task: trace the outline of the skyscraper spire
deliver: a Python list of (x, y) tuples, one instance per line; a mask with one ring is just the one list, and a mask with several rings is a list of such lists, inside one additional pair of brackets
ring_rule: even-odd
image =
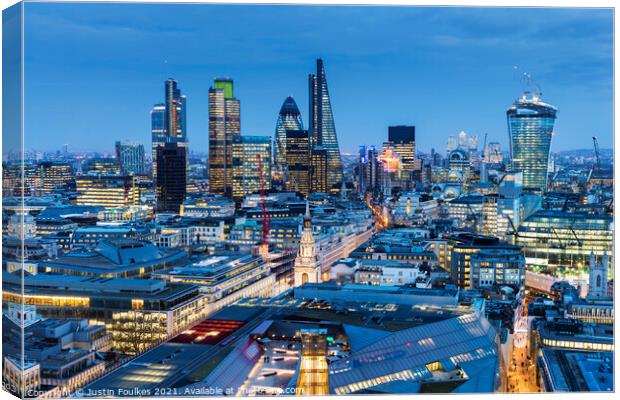
[(328, 88), (322, 58), (317, 60), (317, 69), (316, 74), (309, 75), (309, 111), (310, 115), (309, 130), (311, 147), (322, 146), (327, 152), (327, 190), (339, 190), (343, 177), (342, 167), (334, 120)]

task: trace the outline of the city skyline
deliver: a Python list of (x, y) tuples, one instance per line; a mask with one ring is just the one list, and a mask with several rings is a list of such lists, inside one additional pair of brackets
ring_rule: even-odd
[(613, 81), (610, 31), (616, 9), (224, 5), (143, 3), (49, 3), (27, 0), (3, 11), (3, 58), (2, 269), (2, 390), (20, 398), (60, 398), (359, 395), (374, 396), (435, 394), (611, 392), (615, 391), (614, 162), (611, 135)]
[[(28, 29), (26, 63), (26, 133), (37, 145), (26, 142), (26, 148), (45, 151), (58, 150), (58, 143), (68, 143), (71, 150), (112, 151), (114, 143), (108, 135), (150, 145), (150, 119), (147, 112), (161, 95), (161, 82), (171, 77), (177, 80), (188, 98), (187, 134), (191, 151), (206, 152), (208, 145), (208, 88), (215, 76), (227, 76), (235, 81), (236, 97), (242, 101), (241, 135), (273, 135), (282, 101), (291, 94), (308, 122), (307, 76), (317, 57), (323, 57), (328, 71), (331, 99), (341, 152), (356, 153), (358, 144), (382, 144), (389, 125), (414, 124), (418, 132), (416, 145), (422, 152), (445, 150), (448, 136), (463, 131), (481, 137), (488, 133), (489, 142), (499, 142), (506, 151), (509, 139), (504, 112), (523, 92), (519, 77), (527, 70), (542, 87), (543, 99), (559, 107), (551, 151), (591, 147), (591, 135), (597, 135), (603, 148), (611, 147), (612, 94), (611, 12), (600, 10), (536, 9), (495, 9), (465, 8), (459, 9), (413, 8), (377, 7), (372, 20), (367, 20), (357, 7), (334, 7), (268, 6), (250, 11), (251, 6), (187, 5), (170, 9), (165, 5), (149, 5), (141, 17), (135, 17), (138, 4), (119, 4), (104, 8), (95, 15), (96, 4), (26, 4), (25, 22)], [(305, 16), (299, 26), (291, 27), (284, 48), (277, 30), (282, 27), (277, 19), (296, 18), (303, 9)], [(245, 23), (234, 24), (229, 38), (216, 33), (232, 11)], [(162, 45), (177, 43), (164, 54), (155, 56), (149, 49), (155, 38)], [(66, 107), (67, 98), (54, 95), (59, 84), (71, 93), (71, 107)], [(111, 132), (109, 124), (96, 124), (94, 117), (102, 114), (119, 126)], [(306, 28), (316, 17), (326, 22), (319, 33)], [(40, 30), (63, 44), (64, 50), (37, 34)], [(260, 44), (239, 39), (246, 33), (258, 34)], [(427, 35), (417, 35), (428, 23), (425, 18), (436, 22)], [(68, 48), (84, 55), (74, 62), (66, 52)], [(233, 46), (233, 50), (214, 58), (221, 46)], [(170, 11), (174, 17), (164, 30), (162, 20)], [(187, 44), (178, 43), (185, 35), (200, 39)], [(87, 73), (79, 68), (84, 62), (94, 63)], [(69, 126), (62, 122), (70, 112), (74, 122)], [(241, 57), (246, 46), (256, 46), (246, 57)], [(525, 24), (514, 33), (514, 19)], [(466, 22), (465, 26), (450, 27), (451, 22)], [(353, 40), (354, 46), (344, 47), (345, 39)], [(505, 55), (501, 49), (508, 44), (513, 47)], [(111, 92), (124, 100), (113, 102)], [(61, 18), (65, 24), (49, 25)], [(452, 118), (442, 117), (448, 108)], [(499, 60), (509, 53), (513, 59)], [(547, 21), (553, 15), (553, 28)]]

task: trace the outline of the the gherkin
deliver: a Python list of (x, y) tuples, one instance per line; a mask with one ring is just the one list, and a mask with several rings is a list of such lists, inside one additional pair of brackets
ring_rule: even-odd
[(303, 130), (303, 124), (301, 114), (293, 97), (289, 96), (285, 100), (280, 110), (276, 124), (275, 133), (274, 155), (275, 163), (280, 166), (284, 166), (286, 163), (286, 130)]
[(322, 59), (317, 59), (317, 73), (309, 75), (309, 100), (310, 124), (309, 129), (311, 140), (311, 145), (313, 148), (319, 146), (326, 150), (327, 156), (327, 189), (338, 191), (342, 185), (343, 175), (340, 153), (330, 99), (323, 63)]

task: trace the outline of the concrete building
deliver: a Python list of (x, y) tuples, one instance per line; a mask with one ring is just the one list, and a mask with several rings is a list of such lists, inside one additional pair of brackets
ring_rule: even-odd
[(470, 275), (471, 279), (470, 288), (474, 289), (486, 287), (509, 285), (516, 288), (524, 288), (526, 271), (525, 264), (525, 260), (518, 249), (511, 250), (505, 249), (484, 249), (475, 253), (470, 256)]

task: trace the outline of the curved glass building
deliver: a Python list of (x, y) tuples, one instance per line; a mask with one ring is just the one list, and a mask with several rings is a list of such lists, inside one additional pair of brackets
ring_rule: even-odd
[(275, 132), (274, 157), (275, 163), (280, 166), (284, 166), (286, 163), (286, 130), (303, 130), (303, 124), (301, 114), (293, 97), (289, 96), (285, 100), (280, 110), (276, 124)]
[(557, 108), (541, 101), (539, 94), (535, 94), (530, 97), (529, 92), (525, 92), (523, 96), (512, 105), (507, 111), (507, 118), (510, 141), (510, 151), (512, 162), (512, 169), (523, 172), (523, 189), (536, 192), (544, 192), (546, 187), (548, 164), (552, 134), (557, 112)]

